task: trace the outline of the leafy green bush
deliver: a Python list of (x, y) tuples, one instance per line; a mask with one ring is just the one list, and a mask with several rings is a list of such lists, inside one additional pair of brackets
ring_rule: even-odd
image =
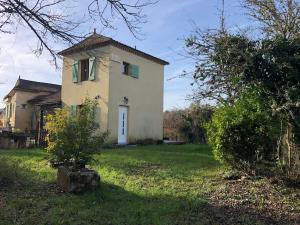
[(48, 115), (46, 119), (46, 128), (48, 132), (47, 138), (48, 144), (47, 150), (52, 154), (51, 161), (58, 165), (63, 165), (77, 169), (84, 167), (91, 160), (90, 153), (100, 148), (105, 141), (108, 134), (107, 132), (101, 132), (100, 129), (99, 124), (95, 122), (95, 110), (97, 106), (96, 100), (95, 102), (86, 98), (82, 105), (78, 108), (77, 112), (73, 112), (67, 107), (55, 110), (54, 114)]
[(247, 173), (252, 172), (255, 164), (262, 160), (274, 160), (277, 133), (277, 123), (275, 119), (270, 116), (271, 114), (266, 108), (260, 99), (251, 94), (238, 99), (233, 106), (228, 105), (218, 108), (215, 112), (210, 123), (206, 124), (207, 132), (210, 145), (211, 144), (215, 158), (221, 162), (236, 169), (242, 170)]

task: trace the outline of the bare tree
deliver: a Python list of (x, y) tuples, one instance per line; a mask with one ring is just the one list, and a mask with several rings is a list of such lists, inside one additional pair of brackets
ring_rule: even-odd
[(300, 5), (299, 0), (244, 0), (243, 6), (248, 10), (248, 14), (253, 18), (258, 21), (262, 28), (264, 33), (269, 36), (277, 36), (279, 35), (287, 39), (292, 38), (300, 37)]
[(170, 111), (165, 111), (163, 116), (164, 132), (164, 136), (172, 140), (177, 140), (175, 141), (181, 140), (185, 141), (189, 143), (206, 143), (206, 133), (204, 128), (204, 124), (211, 120), (211, 117), (214, 111), (214, 107), (207, 105), (191, 104), (188, 108), (182, 109), (174, 109)]
[[(187, 54), (195, 63), (193, 71), (191, 73), (195, 82), (191, 83), (196, 87), (191, 97), (192, 102), (200, 102), (204, 100), (211, 100), (217, 103), (227, 103), (232, 104), (239, 95), (240, 91), (246, 88), (240, 81), (239, 77), (244, 68), (244, 66), (247, 60), (247, 56), (243, 50), (247, 47), (248, 39), (242, 32), (235, 35), (231, 34), (225, 30), (213, 30), (203, 31), (198, 28), (192, 35), (185, 40)], [(190, 75), (187, 72), (186, 75)]]
[(184, 72), (182, 76), (188, 76), (192, 75), (194, 80), (192, 84), (195, 87), (193, 93), (189, 98), (194, 102), (200, 102), (204, 100), (210, 100), (219, 103), (234, 103), (240, 90), (244, 88), (238, 81), (239, 75), (243, 68), (243, 64), (245, 60), (245, 55), (240, 50), (240, 48), (235, 48), (235, 46), (243, 46), (247, 41), (246, 35), (243, 30), (237, 32), (238, 38), (226, 27), (225, 8), (225, 0), (220, 0), (221, 6), (219, 11), (220, 19), (218, 28), (204, 30), (198, 27), (196, 27), (193, 33), (185, 39), (185, 45), (186, 57), (187, 57), (194, 61), (194, 69), (189, 72)]
[[(248, 35), (246, 30), (233, 31), (226, 28), (225, 13), (224, 7), (225, 1), (221, 0), (222, 6), (220, 13), (220, 28), (215, 29), (203, 30), (197, 27), (192, 35), (185, 39), (187, 53), (187, 57), (191, 58), (195, 63), (194, 71), (182, 74), (185, 76), (192, 74), (194, 80), (193, 85), (197, 86), (191, 97), (192, 101), (211, 100), (222, 103), (233, 103), (239, 95), (239, 92), (245, 90), (245, 86), (240, 80), (240, 75), (248, 58), (244, 50), (250, 44), (254, 44), (256, 38), (252, 39)], [(268, 39), (281, 36), (286, 39), (292, 39), (300, 37), (300, 5), (299, 0), (243, 0), (243, 6), (247, 9), (247, 13), (253, 18), (258, 21), (262, 28), (264, 38)]]
[[(75, 20), (71, 12), (71, 7), (76, 7), (72, 1), (64, 0), (0, 0), (0, 33), (5, 34), (14, 33), (18, 26), (22, 25), (32, 31), (38, 40), (38, 45), (35, 51), (37, 55), (43, 54), (42, 53), (45, 48), (52, 56), (56, 66), (56, 52), (52, 46), (52, 42), (60, 42), (72, 44), (77, 42), (86, 36), (79, 32), (81, 25), (84, 25), (88, 21), (103, 25), (103, 27), (114, 28), (112, 20), (120, 18), (124, 21), (130, 32), (137, 38), (139, 37), (141, 29), (140, 24), (145, 23), (146, 21), (146, 15), (142, 13), (144, 8), (157, 2), (152, 0), (136, 0), (132, 1), (126, 0), (87, 0), (87, 4), (86, 9), (83, 9), (82, 15), (79, 15), (79, 19)], [(84, 16), (84, 10), (88, 11), (88, 17)]]

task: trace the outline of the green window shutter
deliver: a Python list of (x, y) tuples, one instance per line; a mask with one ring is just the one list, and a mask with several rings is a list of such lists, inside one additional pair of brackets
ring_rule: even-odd
[(76, 116), (77, 112), (77, 106), (75, 105), (71, 105), (70, 115), (72, 116)]
[(89, 57), (89, 80), (95, 80), (96, 72), (96, 59), (95, 57), (91, 57), (90, 59)]
[(75, 61), (73, 65), (72, 66), (72, 79), (73, 83), (77, 83), (78, 81), (78, 65), (79, 65), (78, 61)]
[(130, 65), (131, 67), (131, 76), (135, 78), (138, 78), (139, 76), (139, 67), (136, 65)]

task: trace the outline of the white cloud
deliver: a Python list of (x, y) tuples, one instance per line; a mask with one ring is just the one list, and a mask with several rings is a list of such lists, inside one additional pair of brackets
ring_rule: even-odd
[(61, 72), (51, 65), (50, 61), (51, 57), (45, 51), (42, 56), (38, 57), (31, 51), (36, 43), (36, 40), (33, 35), (28, 34), (25, 32), (20, 32), (12, 35), (2, 34), (0, 37), (1, 42), (0, 49), (0, 107), (3, 107), (2, 99), (11, 89), (14, 85), (19, 76), (21, 76), (21, 78), (43, 82), (56, 83), (61, 84)]

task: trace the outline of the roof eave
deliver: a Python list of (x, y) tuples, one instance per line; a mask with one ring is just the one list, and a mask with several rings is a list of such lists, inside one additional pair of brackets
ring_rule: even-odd
[(59, 55), (64, 56), (65, 56), (77, 53), (82, 51), (86, 51), (94, 49), (99, 47), (103, 47), (108, 45), (112, 45), (119, 48), (121, 46), (125, 48), (129, 49), (134, 53), (142, 57), (160, 64), (166, 66), (164, 65), (169, 65), (170, 63), (164, 60), (158, 58), (149, 54), (136, 49), (129, 46), (121, 43), (112, 39), (109, 40), (101, 43), (94, 44), (86, 47), (81, 47), (74, 50), (72, 50), (73, 47), (68, 48), (58, 53)]
[(9, 98), (13, 96), (15, 93), (15, 89), (13, 88), (3, 99), (4, 101)]
[(129, 49), (134, 53), (135, 53), (139, 56), (147, 59), (160, 64), (163, 65), (169, 65), (170, 63), (166, 61), (149, 54), (132, 47), (129, 46), (120, 42), (114, 40), (113, 39), (111, 44), (116, 47), (121, 48), (118, 46), (121, 46), (125, 48)]

